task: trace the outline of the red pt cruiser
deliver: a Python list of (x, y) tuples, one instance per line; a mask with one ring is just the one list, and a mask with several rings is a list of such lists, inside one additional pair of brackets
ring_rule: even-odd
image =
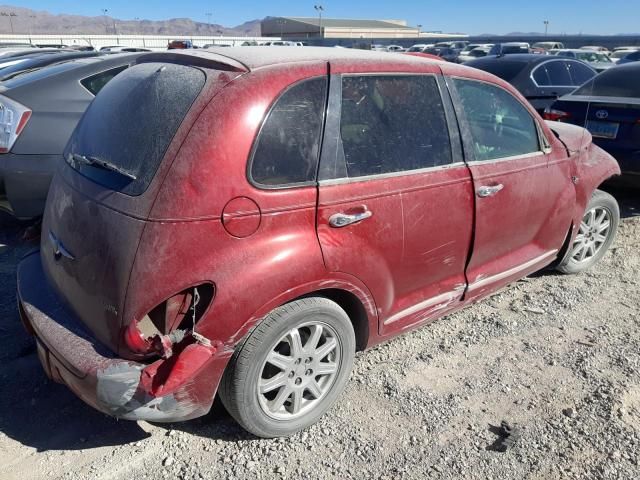
[(616, 201), (597, 187), (620, 170), (614, 159), (592, 143), (588, 132), (579, 127), (543, 121), (515, 89), (492, 75), (465, 67), (406, 56), (328, 48), (239, 48), (218, 52), (151, 53), (111, 81), (95, 98), (72, 136), (50, 190), (43, 222), (40, 251), (25, 258), (18, 268), (19, 311), (28, 330), (35, 335), (42, 364), (50, 377), (65, 384), (89, 405), (119, 418), (159, 421), (187, 420), (207, 413), (217, 392), (238, 423), (257, 436), (286, 436), (317, 421), (335, 401), (347, 383), (355, 352), (455, 311), (549, 264), (566, 273), (578, 272), (598, 262), (613, 241), (620, 217)]

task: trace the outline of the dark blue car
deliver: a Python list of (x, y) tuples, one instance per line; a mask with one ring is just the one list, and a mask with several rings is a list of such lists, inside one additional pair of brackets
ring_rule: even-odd
[(561, 97), (549, 108), (545, 110), (544, 117), (549, 120), (554, 120), (583, 126), (592, 133), (594, 143), (616, 158), (620, 165), (623, 175), (637, 175), (636, 179), (640, 180), (640, 63), (634, 62), (610, 69), (600, 74), (580, 87), (572, 93)]

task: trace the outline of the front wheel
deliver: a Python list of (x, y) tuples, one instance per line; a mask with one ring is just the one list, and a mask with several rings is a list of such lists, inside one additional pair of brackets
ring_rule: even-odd
[(604, 191), (596, 190), (593, 194), (580, 224), (578, 233), (563, 259), (557, 268), (561, 272), (570, 274), (581, 272), (591, 267), (601, 259), (614, 241), (620, 219), (619, 206), (614, 197)]
[(316, 422), (333, 404), (344, 389), (352, 368), (355, 351), (355, 334), (349, 318), (342, 308), (331, 300), (319, 296), (297, 300), (278, 308), (269, 314), (248, 336), (235, 352), (223, 377), (219, 391), (222, 402), (233, 417), (247, 430), (257, 436), (266, 438), (290, 435)]

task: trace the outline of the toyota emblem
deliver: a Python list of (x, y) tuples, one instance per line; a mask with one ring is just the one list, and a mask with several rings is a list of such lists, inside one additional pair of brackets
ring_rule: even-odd
[(608, 111), (606, 110), (598, 110), (595, 114), (598, 119), (606, 119), (608, 116)]

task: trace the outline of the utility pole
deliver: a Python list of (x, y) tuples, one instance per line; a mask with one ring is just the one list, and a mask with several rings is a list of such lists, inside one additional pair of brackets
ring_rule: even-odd
[(136, 29), (136, 34), (140, 35), (141, 34), (140, 29), (141, 31), (140, 22), (140, 18), (138, 17), (134, 17), (134, 20), (136, 23), (135, 31)]
[(543, 22), (545, 26), (545, 34), (544, 32), (545, 37), (547, 36), (548, 32), (549, 20), (544, 20)]
[(30, 36), (33, 34), (33, 30), (34, 30), (36, 16), (32, 14), (33, 15), (29, 15), (30, 21), (30, 28), (29, 32)]
[(323, 37), (322, 30), (322, 13), (324, 10), (323, 6), (321, 5), (314, 5), (314, 9), (318, 12), (319, 18), (319, 37), (321, 38)]
[(107, 21), (108, 23), (107, 15), (108, 9), (104, 8), (106, 9), (101, 9), (101, 11), (104, 17), (105, 35), (108, 35), (108, 26)]
[(209, 31), (211, 28), (211, 20), (213, 13), (211, 12), (206, 12), (205, 15), (207, 17), (207, 21), (208, 29)]

